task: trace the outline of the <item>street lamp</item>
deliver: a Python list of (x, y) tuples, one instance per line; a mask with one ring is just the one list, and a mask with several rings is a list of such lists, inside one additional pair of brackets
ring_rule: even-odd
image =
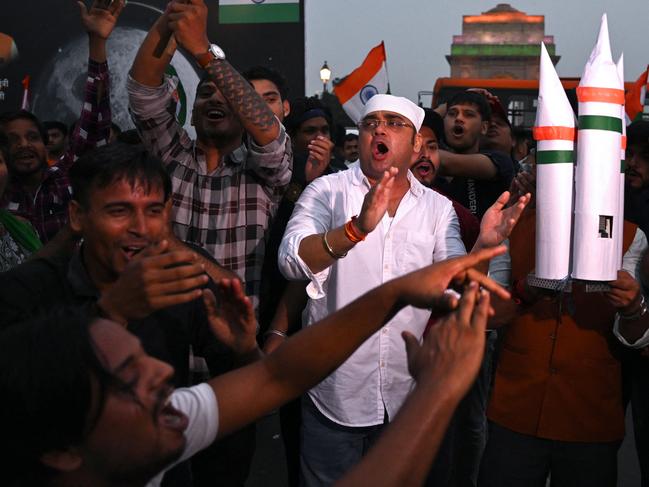
[(324, 94), (327, 90), (327, 82), (330, 80), (331, 76), (331, 71), (328, 66), (326, 60), (320, 70), (320, 78), (323, 83), (323, 92)]

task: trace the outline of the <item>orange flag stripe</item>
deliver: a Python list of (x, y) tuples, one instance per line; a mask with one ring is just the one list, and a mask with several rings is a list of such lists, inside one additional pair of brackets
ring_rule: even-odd
[(381, 69), (383, 64), (386, 60), (385, 50), (383, 41), (380, 44), (371, 49), (360, 67), (356, 69), (351, 73), (340, 83), (334, 88), (334, 92), (338, 98), (341, 106), (357, 94)]
[(536, 141), (549, 140), (567, 140), (571, 141), (575, 140), (575, 134), (576, 132), (574, 127), (552, 126), (543, 126), (539, 127), (533, 127), (533, 136)]
[(625, 102), (624, 90), (611, 88), (593, 87), (576, 87), (578, 102), (598, 102), (620, 104), (621, 106)]
[(621, 148), (622, 150), (626, 150), (627, 144), (627, 137), (624, 135), (622, 135), (621, 138)]

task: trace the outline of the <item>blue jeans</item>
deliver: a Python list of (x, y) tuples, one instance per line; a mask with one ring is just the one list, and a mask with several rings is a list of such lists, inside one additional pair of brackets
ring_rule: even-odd
[(385, 424), (366, 427), (348, 427), (340, 425), (328, 419), (318, 410), (309, 397), (305, 394), (302, 401), (302, 418), (300, 460), (300, 484), (305, 487), (330, 486), (338, 480), (349, 470), (360, 461), (363, 456), (377, 439)]

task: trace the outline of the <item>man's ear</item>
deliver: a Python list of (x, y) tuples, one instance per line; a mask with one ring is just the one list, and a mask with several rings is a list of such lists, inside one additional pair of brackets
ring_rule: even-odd
[(83, 227), (83, 223), (85, 216), (85, 210), (77, 200), (71, 200), (68, 205), (69, 221), (70, 227), (74, 233), (81, 234)]
[(422, 147), (423, 142), (423, 138), (420, 132), (415, 133), (413, 150), (415, 153), (419, 153)]
[(287, 117), (290, 113), (291, 107), (290, 109), (290, 104), (288, 100), (283, 100), (283, 109), (284, 117)]
[(82, 464), (82, 459), (78, 452), (73, 448), (66, 450), (55, 450), (44, 453), (40, 458), (41, 463), (59, 472), (71, 472), (79, 469)]
[(490, 122), (488, 121), (482, 121), (481, 126), (481, 135), (486, 135), (487, 131), (488, 131)]

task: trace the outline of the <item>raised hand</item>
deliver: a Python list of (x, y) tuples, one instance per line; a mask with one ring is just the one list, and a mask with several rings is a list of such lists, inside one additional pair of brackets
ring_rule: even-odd
[(398, 168), (392, 167), (385, 171), (381, 179), (365, 196), (361, 210), (356, 221), (356, 225), (359, 231), (367, 235), (374, 230), (383, 217), (387, 210), (390, 200), (391, 194), (395, 179), (398, 173)]
[(218, 340), (239, 355), (248, 354), (256, 350), (257, 346), (256, 339), (256, 332), (257, 326), (253, 308), (250, 299), (245, 295), (240, 280), (222, 279), (218, 284), (218, 290), (216, 298), (208, 288), (203, 292), (203, 299), (207, 313), (208, 320), (212, 331)]
[(468, 390), (478, 373), (482, 360), (485, 342), (485, 331), (488, 315), (490, 299), (488, 291), (480, 291), (477, 282), (471, 282), (465, 289), (456, 311), (445, 316), (432, 326), (421, 344), (415, 336), (408, 332), (402, 334), (407, 349), (409, 371), (418, 382), (427, 381), (444, 381), (445, 385), (456, 390), (461, 395)]
[(115, 0), (111, 1), (101, 0), (94, 0), (89, 10), (83, 1), (78, 1), (82, 23), (85, 29), (90, 36), (94, 36), (100, 39), (107, 40), (114, 28), (125, 4), (125, 0)]
[(506, 190), (486, 212), (481, 220), (480, 229), (480, 233), (476, 244), (476, 248), (491, 247), (501, 244), (509, 236), (529, 201), (531, 197), (529, 193), (520, 197), (516, 203), (508, 207), (505, 207), (510, 198), (510, 193)]
[(308, 144), (308, 156), (305, 168), (305, 177), (307, 184), (323, 174), (330, 162), (334, 144), (330, 139), (322, 136), (318, 136)]
[(173, 0), (168, 4), (166, 12), (169, 22), (169, 27), (172, 31), (177, 42), (184, 48), (194, 56), (206, 52), (209, 46), (209, 41), (207, 37), (207, 25), (208, 9), (203, 0)]
[(188, 302), (198, 298), (203, 294), (201, 288), (209, 281), (202, 265), (197, 263), (196, 254), (188, 250), (168, 251), (168, 242), (164, 241), (144, 250), (131, 261), (116, 281), (103, 292), (98, 302), (99, 308), (112, 320), (125, 324), (130, 320), (143, 318), (160, 309)]

